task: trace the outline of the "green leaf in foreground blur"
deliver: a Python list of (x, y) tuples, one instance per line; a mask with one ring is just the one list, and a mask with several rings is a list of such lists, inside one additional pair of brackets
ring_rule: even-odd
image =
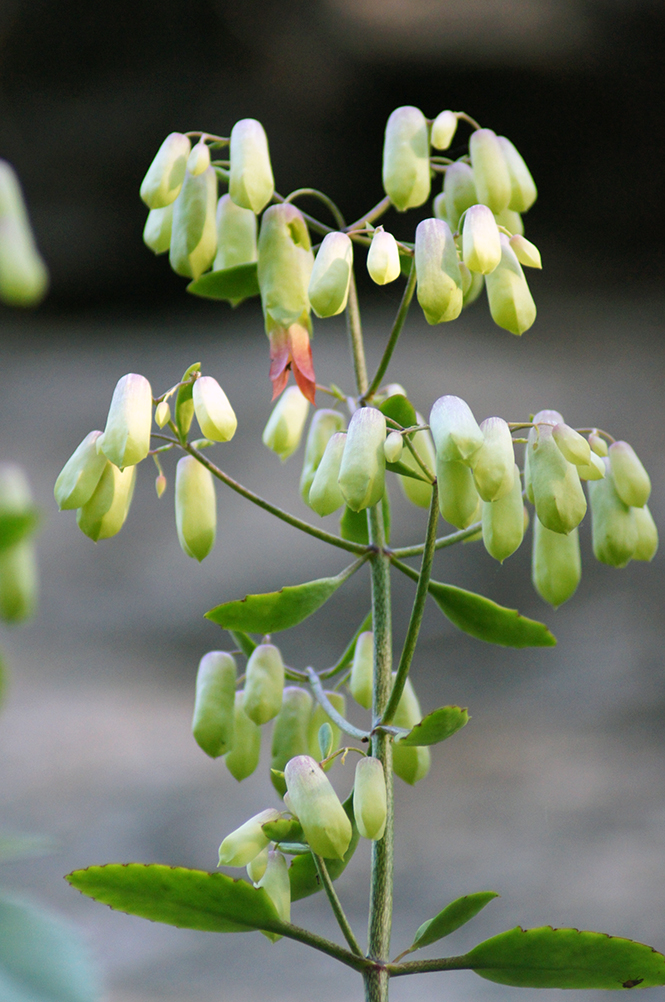
[(247, 298), (259, 295), (259, 288), (257, 274), (257, 262), (235, 266), (231, 268), (209, 272), (201, 276), (187, 286), (187, 291), (198, 296), (211, 299), (228, 301), (234, 307)]
[(86, 895), (117, 910), (178, 927), (219, 933), (245, 932), (257, 929), (278, 932), (282, 925), (274, 906), (266, 892), (242, 880), (235, 880), (227, 875), (158, 864), (132, 864), (94, 866), (72, 872), (66, 878), (70, 884)]
[(406, 396), (399, 394), (393, 394), (384, 401), (380, 406), (380, 411), (387, 417), (395, 421), (404, 428), (412, 427), (418, 423), (415, 409)]
[(11, 513), (7, 512), (0, 514), (0, 551), (12, 546), (33, 533), (37, 526), (40, 517), (36, 509), (18, 513)]
[(399, 745), (412, 746), (423, 746), (432, 745), (443, 741), (454, 734), (468, 723), (469, 717), (467, 709), (452, 705), (439, 708), (429, 714), (413, 727), (409, 733), (403, 737), (398, 739)]
[(518, 987), (574, 989), (616, 989), (665, 985), (665, 957), (650, 947), (627, 939), (576, 929), (556, 929), (548, 926), (529, 930), (516, 927), (481, 943), (465, 956), (468, 966), (486, 980)]
[(413, 943), (408, 952), (425, 947), (450, 934), (472, 919), (493, 899), (499, 896), (496, 892), (474, 892), (457, 899), (451, 903), (433, 918), (422, 924), (417, 931)]
[[(289, 876), (291, 888), (291, 899), (294, 901), (311, 895), (322, 890), (313, 858), (311, 854), (295, 856), (289, 868)], [(352, 823), (352, 836), (351, 841), (343, 859), (325, 859), (326, 867), (332, 880), (336, 880), (344, 870), (354, 853), (359, 840), (359, 835), (353, 811), (353, 789), (342, 805)]]
[(546, 625), (523, 616), (516, 610), (506, 608), (485, 597), (458, 587), (430, 580), (429, 592), (447, 618), (461, 630), (478, 639), (497, 645), (518, 648), (548, 646), (556, 646), (556, 640)]

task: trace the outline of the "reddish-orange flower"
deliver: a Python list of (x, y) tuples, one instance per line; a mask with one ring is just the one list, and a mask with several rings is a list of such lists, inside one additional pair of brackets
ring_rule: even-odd
[(316, 382), (308, 331), (303, 325), (296, 323), (287, 328), (275, 327), (268, 335), (270, 342), (270, 376), (273, 386), (273, 400), (280, 395), (288, 383), (289, 371), (293, 371), (296, 383), (304, 396), (314, 405), (315, 399)]

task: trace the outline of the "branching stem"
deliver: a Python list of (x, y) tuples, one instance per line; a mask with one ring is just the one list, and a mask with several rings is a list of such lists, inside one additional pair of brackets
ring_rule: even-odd
[(310, 667), (306, 669), (307, 677), (315, 697), (331, 719), (342, 731), (352, 737), (365, 742), (369, 740), (369, 732), (357, 728), (343, 717), (335, 708), (326, 695), (319, 678), (316, 672)]
[(363, 955), (337, 894), (323, 858), (317, 854), (312, 853), (317, 872), (330, 903), (333, 912), (340, 928), (352, 952), (358, 956), (363, 957)]

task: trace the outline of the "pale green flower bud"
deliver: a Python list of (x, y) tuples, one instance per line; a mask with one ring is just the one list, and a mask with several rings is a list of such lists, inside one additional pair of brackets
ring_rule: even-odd
[(472, 132), (469, 141), (469, 150), (475, 185), (479, 202), (486, 205), (496, 214), (509, 206), (512, 191), (511, 180), (502, 147), (495, 133), (489, 129), (482, 129)]
[(169, 260), (172, 269), (181, 276), (196, 279), (211, 266), (216, 253), (217, 245), (216, 213), (217, 199), (217, 179), (214, 168), (208, 167), (203, 173), (196, 175), (187, 172), (183, 184), (182, 189), (174, 205)]
[(592, 543), (594, 554), (600, 562), (617, 567), (623, 567), (632, 559), (637, 549), (639, 541), (638, 522), (635, 514), (636, 508), (625, 503), (617, 492), (614, 478), (609, 460), (602, 460), (606, 465), (606, 477), (601, 480), (589, 482), (589, 495), (592, 517)]
[(508, 208), (519, 213), (527, 212), (537, 198), (537, 190), (531, 174), (525, 162), (513, 144), (506, 137), (498, 136), (497, 138), (510, 179), (510, 199), (508, 203)]
[(542, 269), (542, 262), (540, 253), (537, 247), (531, 242), (526, 239), (523, 235), (515, 234), (510, 239), (509, 243), (518, 260), (522, 265), (538, 269)]
[[(321, 753), (319, 745), (319, 730), (324, 723), (330, 724), (332, 732), (332, 741), (328, 754), (334, 753), (339, 746), (341, 737), (340, 728), (334, 723), (330, 719), (321, 705), (316, 702), (308, 726), (308, 749), (311, 757), (318, 759)], [(334, 707), (341, 715), (345, 717), (346, 701), (343, 693), (336, 691), (325, 691), (325, 694)], [(329, 763), (326, 769), (333, 764)]]
[(155, 483), (155, 487), (158, 498), (161, 498), (166, 490), (167, 484), (166, 478), (163, 474), (159, 474), (156, 478)]
[(257, 214), (261, 212), (270, 201), (274, 192), (274, 179), (271, 165), (267, 138), (261, 123), (253, 119), (243, 119), (236, 123), (232, 130), (230, 140), (230, 169), (229, 194), (236, 204)]
[(211, 441), (222, 442), (230, 441), (234, 436), (237, 426), (237, 419), (225, 393), (219, 384), (213, 377), (202, 376), (193, 384), (193, 400), (196, 417), (204, 436)]
[(598, 457), (607, 457), (609, 454), (608, 444), (604, 438), (597, 434), (592, 432), (588, 438), (589, 443), (592, 450)]
[(387, 462), (394, 463), (400, 460), (403, 450), (403, 437), (399, 431), (391, 431), (388, 435), (384, 443), (384, 452)]
[(374, 659), (373, 647), (374, 637), (372, 630), (360, 633), (356, 642), (351, 672), (348, 684), (352, 696), (357, 703), (366, 709), (371, 710), (373, 693)]
[(603, 479), (606, 474), (605, 465), (601, 457), (590, 451), (590, 459), (589, 464), (576, 467), (581, 480), (596, 480)]
[(173, 216), (173, 206), (169, 205), (162, 208), (150, 210), (143, 231), (143, 240), (147, 247), (157, 255), (164, 253), (169, 250), (171, 240)]
[(519, 336), (531, 327), (536, 318), (536, 308), (520, 264), (511, 247), (508, 239), (504, 234), (500, 234), (502, 251), (501, 262), (493, 272), (485, 277), (491, 315), (495, 324)]
[(219, 866), (244, 867), (267, 847), (270, 841), (263, 831), (261, 826), (266, 822), (278, 820), (280, 813), (277, 809), (271, 808), (265, 810), (254, 816), (232, 832), (222, 841), (219, 850)]
[(458, 529), (466, 528), (481, 517), (481, 501), (477, 491), (471, 469), (464, 463), (457, 461), (445, 461), (437, 458), (437, 477), (439, 492), (439, 508), (443, 518)]
[(97, 441), (97, 448), (105, 455), (108, 460), (121, 469), (137, 464), (147, 457), (150, 447), (150, 437), (152, 421), (152, 393), (150, 384), (144, 376), (132, 372), (121, 378), (115, 387), (103, 435)]
[(482, 274), (487, 274), (493, 271), (501, 261), (501, 245), (499, 231), (493, 214), (487, 206), (478, 204), (471, 207), (467, 210), (464, 219), (462, 240), (463, 254), (463, 261), (470, 270)]
[(591, 451), (588, 441), (571, 427), (564, 423), (556, 423), (552, 429), (552, 435), (558, 447), (567, 461), (579, 467), (588, 466), (591, 461)]
[[(271, 769), (282, 772), (290, 759), (298, 755), (308, 753), (308, 727), (312, 711), (312, 698), (307, 691), (297, 686), (286, 686), (283, 691), (281, 708), (275, 720), (272, 736), (271, 757)], [(286, 784), (282, 776), (277, 775), (273, 772), (270, 777), (274, 787), (282, 797), (286, 791)]]
[(434, 216), (435, 218), (440, 219), (446, 222), (450, 225), (450, 222), (448, 218), (445, 194), (443, 191), (434, 198), (432, 205)]
[[(463, 304), (463, 309), (465, 309), (478, 299), (485, 286), (485, 280), (482, 274), (475, 272), (471, 272), (471, 282), (468, 290), (464, 293)], [(460, 271), (462, 268), (462, 264), (460, 264)]]
[(467, 403), (457, 396), (446, 395), (437, 399), (431, 409), (429, 423), (435, 446), (437, 459), (451, 461), (472, 462), (474, 456), (485, 442), (485, 438)]
[(216, 533), (216, 497), (213, 475), (192, 456), (185, 456), (179, 460), (176, 468), (175, 491), (175, 512), (177, 533), (180, 545), (185, 554), (201, 562), (211, 551), (214, 545)]
[(636, 522), (638, 535), (637, 547), (631, 559), (650, 562), (657, 552), (659, 541), (657, 528), (649, 510), (646, 505), (643, 507), (634, 508), (634, 518)]
[(483, 421), (480, 426), (484, 439), (483, 445), (472, 457), (473, 474), (477, 491), (484, 502), (494, 502), (508, 494), (513, 490), (515, 463), (513, 442), (509, 426), (502, 418), (492, 417)]
[(384, 190), (399, 211), (422, 205), (429, 198), (430, 188), (430, 147), (428, 125), (423, 113), (413, 106), (404, 106), (393, 111), (387, 122), (383, 152), (383, 165), (382, 174)]
[(472, 206), (480, 201), (478, 197), (474, 180), (473, 169), (466, 163), (457, 161), (446, 168), (443, 190), (447, 220), (453, 233), (457, 230), (462, 213)]
[(275, 324), (287, 327), (301, 320), (302, 316), (309, 313), (309, 302), (307, 291), (314, 262), (310, 238), (304, 218), (298, 209), (290, 203), (269, 206), (262, 218), (258, 248), (258, 278), (266, 324), (269, 317)]
[(294, 758), (286, 765), (285, 774), (289, 800), (302, 827), (308, 843), (315, 853), (329, 859), (342, 859), (348, 848), (352, 837), (351, 823), (326, 775), (316, 761), (309, 756), (302, 755)]
[(78, 509), (89, 500), (98, 484), (107, 462), (106, 456), (97, 452), (96, 444), (102, 433), (98, 431), (92, 431), (84, 439), (64, 466), (55, 483), (54, 496), (60, 510)]
[(217, 239), (217, 252), (213, 264), (213, 270), (223, 270), (258, 261), (257, 228), (257, 221), (255, 213), (237, 205), (226, 193), (218, 201), (216, 213)]
[[(408, 500), (419, 507), (429, 508), (431, 497), (431, 486), (423, 481), (409, 477), (398, 476), (400, 486)], [(422, 430), (412, 435), (412, 444), (420, 457), (434, 474), (436, 464), (436, 459), (433, 441), (429, 430)], [(405, 447), (401, 457), (401, 462), (412, 469), (422, 472), (412, 455), (410, 449)], [(416, 417), (419, 424), (425, 424), (424, 418), (417, 412)]]
[(285, 671), (281, 654), (277, 647), (271, 644), (261, 644), (256, 647), (247, 662), (245, 686), (243, 696), (243, 708), (248, 717), (258, 725), (262, 725), (277, 716), (282, 706)]
[(238, 782), (246, 778), (254, 772), (259, 764), (261, 747), (261, 729), (246, 714), (243, 707), (244, 695), (241, 690), (235, 693), (234, 714), (234, 744), (224, 757), (225, 764), (229, 771)]
[(394, 281), (399, 277), (401, 270), (398, 247), (393, 235), (384, 231), (383, 225), (375, 229), (367, 258), (367, 268), (370, 276), (376, 284), (384, 285)]
[(171, 418), (171, 413), (169, 404), (166, 400), (162, 400), (157, 406), (155, 410), (155, 422), (160, 429), (167, 425)]
[(192, 731), (194, 738), (203, 751), (212, 758), (216, 758), (228, 751), (234, 744), (234, 713), (237, 670), (235, 660), (229, 653), (221, 651), (212, 651), (203, 656), (199, 664), (197, 673), (195, 702), (192, 725)]
[(462, 288), (463, 296), (465, 296), (471, 287), (473, 279), (473, 274), (466, 264), (460, 260), (459, 265), (462, 282)]
[(323, 457), (317, 468), (310, 488), (307, 502), (312, 509), (322, 517), (331, 514), (339, 509), (345, 503), (338, 481), (347, 438), (346, 433), (338, 432), (333, 435), (327, 443)]
[(429, 218), (420, 222), (416, 230), (415, 241), (415, 262), (417, 278), (417, 298), (429, 325), (454, 320), (461, 312), (463, 301), (462, 281), (456, 247), (450, 228), (444, 221), (433, 218)]
[[(402, 745), (399, 741), (395, 741), (393, 748), (393, 772), (406, 782), (413, 785), (427, 775), (431, 762), (430, 748), (426, 746), (411, 747)], [(394, 726), (410, 729), (422, 720), (422, 711), (410, 678), (408, 677), (393, 720)], [(393, 683), (395, 677), (393, 672)]]
[(0, 159), (0, 300), (11, 306), (26, 307), (35, 306), (43, 299), (48, 287), (48, 271), (36, 247), (18, 177), (9, 163)]
[(567, 534), (581, 522), (586, 512), (586, 501), (576, 467), (565, 459), (553, 436), (553, 425), (563, 423), (563, 419), (557, 411), (544, 410), (534, 416), (535, 427), (530, 430), (527, 445), (530, 486), (538, 516), (544, 526), (554, 532)]
[(451, 110), (444, 110), (437, 116), (432, 124), (430, 140), (433, 148), (443, 151), (449, 148), (456, 132), (458, 123), (457, 116)]
[(648, 501), (651, 491), (651, 482), (647, 472), (632, 448), (626, 441), (616, 441), (609, 446), (609, 462), (617, 493), (624, 503), (633, 507), (642, 508)]
[(174, 132), (167, 137), (160, 147), (141, 184), (140, 197), (150, 209), (162, 208), (175, 201), (183, 185), (188, 157), (191, 149), (191, 143), (187, 136)]
[(521, 483), (518, 466), (514, 465), (512, 490), (497, 500), (482, 503), (482, 537), (485, 548), (490, 555), (501, 563), (520, 547), (525, 531), (524, 507), (522, 501)]
[(524, 236), (524, 225), (520, 214), (508, 208), (504, 208), (501, 212), (495, 214), (497, 225), (502, 226), (514, 235)]
[(378, 840), (382, 838), (385, 830), (387, 813), (387, 800), (385, 778), (383, 766), (379, 759), (372, 757), (364, 757), (359, 760), (356, 766), (353, 794), (354, 815), (359, 832), (362, 837), (372, 840)]
[(308, 294), (311, 306), (318, 317), (329, 317), (339, 314), (346, 308), (353, 265), (353, 247), (350, 238), (343, 231), (326, 234), (315, 259), (308, 289)]
[(77, 510), (77, 524), (83, 533), (96, 542), (113, 536), (119, 532), (127, 517), (132, 499), (135, 482), (136, 466), (128, 466), (122, 471), (112, 463), (107, 462), (97, 486), (88, 501)]
[(194, 176), (201, 174), (210, 167), (211, 161), (209, 148), (202, 138), (198, 143), (193, 146), (187, 160), (187, 170)]
[(377, 504), (383, 496), (385, 488), (385, 458), (383, 447), (386, 435), (386, 423), (384, 415), (376, 408), (368, 406), (356, 410), (350, 421), (338, 479), (340, 489), (348, 507), (357, 512), (363, 509)]
[(31, 540), (24, 539), (19, 542), (0, 551), (0, 619), (6, 622), (17, 623), (25, 620), (33, 614), (37, 600), (38, 578), (34, 546)]
[(547, 602), (556, 608), (572, 597), (581, 579), (581, 561), (579, 539), (579, 534), (576, 528), (566, 535), (546, 529), (537, 516), (534, 520), (532, 560), (532, 582), (539, 595)]
[(258, 886), (259, 882), (265, 873), (267, 868), (269, 852), (269, 846), (266, 846), (256, 857), (247, 864), (246, 869), (248, 875), (254, 884), (254, 886)]
[(297, 386), (289, 386), (278, 399), (273, 409), (263, 432), (262, 438), (263, 444), (277, 454), (282, 461), (286, 461), (299, 447), (305, 425), (309, 404)]
[[(284, 922), (290, 923), (291, 890), (287, 863), (283, 854), (275, 849), (268, 852), (267, 866), (264, 874), (258, 882), (258, 886), (264, 888), (274, 905), (280, 919)], [(267, 933), (268, 937), (274, 941), (282, 937), (271, 933)]]
[[(337, 411), (322, 408), (315, 411), (311, 422), (306, 441), (304, 462), (299, 485), (300, 493), (305, 503), (309, 505), (309, 495), (316, 473), (325, 453), (328, 443), (334, 434), (343, 431), (346, 423), (343, 415)], [(335, 486), (338, 473), (335, 474)]]

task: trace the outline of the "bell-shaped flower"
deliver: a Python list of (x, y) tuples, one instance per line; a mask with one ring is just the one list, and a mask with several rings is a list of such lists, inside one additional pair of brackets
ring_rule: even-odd
[(529, 241), (522, 235), (515, 233), (509, 240), (510, 246), (519, 262), (524, 266), (538, 269), (542, 269), (542, 262), (540, 253), (536, 245)]
[(167, 137), (160, 147), (141, 184), (140, 195), (145, 204), (151, 209), (163, 208), (175, 201), (182, 187), (191, 146), (190, 139), (185, 135), (174, 132)]
[(279, 649), (272, 644), (266, 643), (257, 646), (248, 660), (246, 668), (246, 675), (243, 696), (243, 708), (248, 717), (258, 725), (262, 725), (277, 716), (282, 706), (285, 672), (283, 660)]
[(486, 550), (495, 559), (502, 562), (519, 548), (522, 541), (525, 529), (524, 508), (522, 500), (521, 483), (519, 470), (515, 464), (514, 468), (513, 485), (509, 493), (494, 501), (484, 501), (482, 505), (482, 538)]
[(387, 799), (385, 777), (382, 762), (377, 758), (368, 756), (359, 759), (356, 766), (353, 794), (354, 815), (359, 832), (362, 837), (372, 840), (379, 840), (384, 836), (387, 814)]
[(553, 427), (557, 424), (563, 424), (563, 419), (557, 411), (545, 410), (534, 415), (534, 426), (529, 432), (527, 449), (528, 459), (528, 485), (540, 522), (551, 531), (566, 534), (572, 531), (582, 520), (586, 512), (586, 501), (576, 466), (565, 459), (553, 436)]
[(567, 601), (575, 592), (581, 579), (581, 561), (578, 529), (574, 529), (567, 535), (547, 529), (536, 515), (534, 519), (532, 559), (532, 582), (539, 595), (555, 608)]
[(315, 475), (322, 460), (328, 443), (333, 435), (344, 430), (346, 423), (343, 415), (339, 412), (331, 409), (322, 408), (315, 411), (308, 432), (305, 448), (305, 454), (299, 487), (301, 496), (307, 505), (309, 502), (309, 494)]
[[(257, 885), (265, 890), (274, 905), (280, 919), (286, 923), (290, 923), (291, 888), (287, 863), (283, 854), (276, 850), (269, 850), (266, 870)], [(273, 933), (264, 933), (268, 938), (275, 941), (282, 937)]]
[(289, 374), (292, 370), (297, 386), (303, 395), (310, 403), (315, 404), (316, 381), (308, 330), (304, 324), (298, 323), (285, 328), (277, 326), (269, 331), (270, 351), (270, 377), (273, 387), (273, 401), (280, 395), (288, 383)]
[(492, 417), (484, 420), (480, 426), (484, 440), (479, 450), (472, 455), (473, 474), (477, 490), (482, 500), (486, 502), (496, 501), (510, 493), (513, 487), (515, 463), (513, 442), (509, 426), (502, 418)]
[(225, 764), (232, 776), (239, 782), (251, 775), (257, 768), (260, 760), (261, 742), (261, 734), (260, 727), (251, 720), (245, 712), (243, 707), (244, 695), (242, 691), (237, 691), (235, 695), (234, 710), (234, 744), (224, 757)]
[(657, 527), (647, 505), (643, 507), (638, 507), (633, 509), (635, 522), (637, 526), (638, 540), (636, 549), (631, 559), (650, 562), (654, 557), (658, 549), (659, 540)]
[(231, 654), (221, 651), (210, 651), (200, 660), (197, 672), (195, 702), (192, 724), (192, 733), (199, 747), (212, 758), (216, 758), (228, 751), (234, 745), (235, 697), (237, 671), (235, 661)]
[(385, 489), (385, 456), (383, 448), (386, 435), (386, 422), (383, 413), (374, 407), (363, 407), (356, 410), (350, 421), (338, 479), (339, 486), (346, 503), (351, 510), (357, 512), (377, 504), (383, 496)]
[(416, 230), (415, 241), (415, 263), (417, 279), (417, 298), (429, 325), (450, 321), (459, 316), (463, 303), (462, 279), (456, 247), (450, 228), (443, 220), (430, 218), (420, 222)]
[(651, 482), (647, 472), (631, 446), (626, 441), (616, 441), (609, 446), (609, 461), (615, 487), (619, 496), (625, 504), (641, 509), (648, 502), (651, 491)]
[(510, 199), (508, 203), (508, 208), (519, 213), (527, 212), (537, 198), (537, 189), (532, 176), (525, 162), (511, 141), (501, 135), (497, 138), (507, 169), (510, 181)]
[(193, 146), (187, 160), (187, 169), (189, 173), (195, 176), (203, 173), (211, 164), (210, 151), (208, 146), (202, 139)]
[(157, 255), (164, 253), (170, 249), (173, 218), (173, 205), (171, 204), (165, 207), (150, 210), (143, 231), (143, 240), (147, 247)]
[(191, 456), (185, 456), (179, 460), (176, 468), (175, 491), (175, 508), (176, 526), (179, 543), (184, 553), (200, 562), (210, 553), (214, 545), (216, 534), (216, 497), (213, 477), (209, 470)]
[(609, 453), (608, 445), (605, 439), (595, 432), (591, 432), (588, 437), (588, 440), (592, 451), (599, 457), (607, 457)]
[(375, 228), (367, 258), (367, 267), (369, 275), (376, 284), (383, 285), (393, 282), (399, 277), (401, 269), (398, 246), (394, 236), (384, 230), (383, 225)]
[(444, 180), (443, 191), (445, 206), (445, 215), (452, 231), (457, 232), (460, 218), (465, 211), (479, 202), (475, 184), (473, 170), (467, 163), (457, 161), (447, 166)]
[(417, 107), (405, 106), (394, 110), (390, 116), (386, 126), (383, 153), (382, 177), (384, 189), (394, 206), (400, 211), (422, 205), (429, 198), (430, 188), (430, 146), (428, 124), (423, 114)]
[(256, 215), (251, 210), (238, 206), (226, 193), (218, 201), (216, 213), (217, 239), (217, 250), (213, 265), (213, 270), (223, 270), (258, 261), (257, 226)]
[(274, 181), (266, 135), (261, 123), (253, 119), (249, 118), (238, 121), (232, 129), (230, 140), (230, 166), (229, 193), (232, 200), (240, 207), (260, 213), (270, 201), (274, 192)]
[(224, 391), (216, 380), (209, 376), (202, 376), (193, 383), (193, 399), (195, 414), (203, 435), (209, 440), (219, 442), (226, 442), (232, 439), (237, 427), (237, 418)]
[(484, 435), (467, 403), (460, 398), (453, 395), (446, 395), (437, 399), (431, 409), (429, 422), (438, 459), (448, 461), (473, 462), (473, 457), (483, 445), (485, 441)]
[(606, 468), (602, 458), (590, 451), (589, 463), (584, 465), (578, 465), (577, 470), (580, 480), (596, 480), (603, 479), (606, 474)]
[(391, 431), (387, 436), (384, 443), (384, 452), (387, 462), (391, 463), (395, 463), (399, 461), (403, 451), (404, 446), (402, 434), (398, 431)]
[(464, 263), (471, 271), (485, 275), (490, 273), (497, 267), (501, 260), (501, 244), (499, 231), (493, 214), (487, 206), (479, 204), (470, 207), (466, 212), (464, 219), (462, 238), (462, 254)]
[(342, 859), (350, 844), (352, 835), (352, 825), (325, 773), (314, 759), (306, 755), (294, 757), (285, 767), (285, 777), (290, 804), (303, 829), (307, 841), (313, 852), (328, 859)]
[(114, 390), (104, 432), (97, 440), (97, 448), (105, 455), (108, 460), (121, 469), (137, 464), (147, 457), (150, 447), (150, 438), (152, 419), (152, 393), (150, 384), (144, 376), (130, 372), (119, 380)]
[(457, 130), (458, 120), (454, 112), (448, 110), (444, 110), (435, 118), (432, 124), (430, 138), (432, 148), (442, 151), (448, 149)]
[(501, 144), (495, 133), (489, 129), (482, 129), (472, 132), (469, 141), (469, 150), (475, 185), (479, 202), (488, 206), (495, 214), (509, 206), (512, 191), (510, 175)]
[(315, 259), (308, 288), (308, 295), (311, 306), (317, 316), (324, 318), (339, 314), (346, 308), (353, 265), (353, 245), (347, 234), (342, 232), (332, 232), (325, 236)]
[(87, 502), (77, 510), (77, 524), (83, 533), (96, 542), (102, 539), (110, 538), (119, 532), (127, 518), (134, 490), (136, 470), (135, 466), (128, 466), (122, 471), (110, 461), (105, 467), (95, 489)]
[(282, 461), (288, 459), (299, 447), (303, 432), (309, 406), (308, 401), (297, 386), (290, 386), (284, 392), (275, 405), (264, 429), (262, 437), (263, 444), (277, 454)]
[(97, 451), (97, 442), (102, 433), (98, 431), (92, 431), (84, 439), (64, 466), (55, 483), (54, 495), (60, 511), (79, 508), (89, 500), (98, 484), (107, 463), (106, 456)]
[(217, 177), (213, 167), (209, 167), (197, 176), (187, 172), (180, 192), (174, 204), (169, 259), (172, 269), (181, 276), (196, 279), (212, 265), (217, 248), (216, 208), (217, 204)]
[(636, 508), (625, 503), (617, 491), (609, 460), (603, 460), (607, 470), (605, 479), (589, 482), (589, 495), (592, 519), (592, 543), (594, 555), (600, 562), (617, 567), (623, 567), (632, 559), (637, 549), (639, 541), (638, 522), (635, 514)]
[(291, 758), (308, 752), (308, 726), (312, 711), (312, 698), (308, 691), (298, 686), (287, 686), (283, 689), (282, 704), (273, 726), (271, 750), (271, 771), (271, 780), (279, 795), (283, 796), (286, 791), (286, 785), (282, 773), (287, 763)]
[(458, 529), (466, 528), (481, 517), (481, 501), (477, 491), (471, 469), (464, 462), (440, 460), (437, 456), (437, 478), (439, 493), (439, 509), (443, 518)]
[(579, 467), (584, 467), (589, 465), (591, 461), (591, 450), (588, 442), (585, 438), (564, 422), (554, 424), (552, 428), (552, 435), (554, 440), (567, 461)]
[(337, 511), (344, 503), (344, 498), (339, 485), (339, 475), (347, 437), (345, 432), (336, 432), (328, 441), (322, 458), (316, 470), (308, 495), (307, 503), (316, 513), (323, 517)]
[(310, 305), (307, 292), (314, 262), (309, 233), (303, 216), (295, 206), (289, 203), (282, 203), (269, 207), (262, 216), (258, 247), (258, 278), (267, 333), (275, 326), (287, 328), (292, 324), (302, 322), (303, 316), (308, 317)]
[(244, 867), (268, 846), (270, 839), (263, 833), (262, 825), (267, 822), (276, 820), (280, 817), (280, 813), (277, 809), (269, 808), (248, 819), (245, 823), (225, 837), (219, 848), (219, 866)]
[(516, 335), (520, 335), (531, 327), (536, 317), (536, 308), (520, 264), (506, 236), (501, 233), (500, 238), (502, 251), (500, 264), (485, 279), (491, 316), (496, 324)]

